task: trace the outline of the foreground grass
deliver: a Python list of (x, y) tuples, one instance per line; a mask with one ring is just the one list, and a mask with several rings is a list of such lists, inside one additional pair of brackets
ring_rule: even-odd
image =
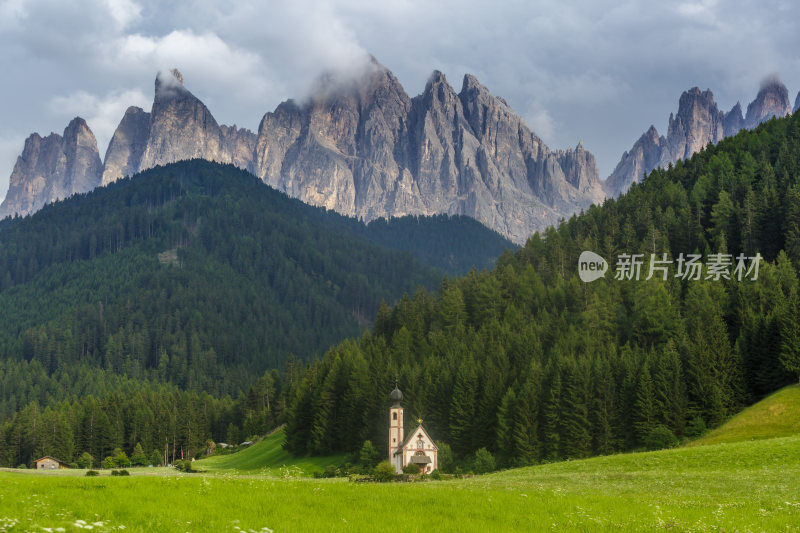
[(691, 446), (735, 442), (793, 435), (800, 433), (800, 385), (792, 385), (779, 390), (766, 398), (742, 411), (718, 428), (711, 431), (699, 439), (689, 444)]
[(327, 465), (339, 465), (343, 460), (343, 456), (339, 455), (326, 457), (294, 457), (282, 448), (285, 437), (284, 431), (280, 430), (259, 442), (242, 451), (229, 455), (216, 456), (197, 461), (192, 465), (195, 469), (207, 472), (238, 471), (245, 471), (249, 473), (256, 471), (266, 474), (275, 475), (281, 475), (283, 468), (289, 468), (309, 475), (315, 472), (322, 472)]
[(267, 528), (277, 531), (599, 531), (612, 530), (635, 531), (800, 531), (800, 436), (785, 438), (605, 457), (518, 469), (476, 478), (441, 482), (393, 484), (354, 484), (341, 480), (285, 479), (256, 475), (243, 476), (212, 474), (84, 478), (0, 472), (0, 531), (32, 531), (60, 527), (76, 532), (76, 519), (99, 524), (93, 530), (110, 531), (124, 526), (126, 531), (257, 531)]

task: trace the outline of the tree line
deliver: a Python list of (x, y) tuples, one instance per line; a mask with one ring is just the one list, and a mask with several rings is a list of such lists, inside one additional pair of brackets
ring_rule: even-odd
[[(357, 450), (366, 439), (386, 450), (387, 396), (397, 378), (406, 397), (407, 423), (421, 417), (435, 439), (449, 444), (462, 459), (484, 448), (497, 456), (501, 465), (520, 465), (642, 448), (655, 433), (677, 438), (692, 436), (717, 425), (749, 403), (797, 379), (800, 374), (800, 324), (797, 269), (800, 259), (800, 115), (769, 122), (752, 132), (744, 132), (667, 169), (656, 170), (620, 198), (595, 206), (556, 227), (533, 235), (520, 251), (503, 253), (492, 272), (473, 271), (458, 279), (445, 279), (435, 294), (421, 289), (392, 307), (381, 306), (371, 333), (336, 346), (307, 370), (288, 412), (287, 447), (297, 454)], [(616, 258), (625, 253), (675, 261), (682, 254), (710, 255), (763, 257), (757, 279), (708, 279), (706, 269), (699, 280), (681, 278), (673, 269), (667, 279), (614, 279)], [(603, 278), (588, 284), (578, 279), (578, 257), (583, 250), (595, 251), (610, 262), (610, 272)]]

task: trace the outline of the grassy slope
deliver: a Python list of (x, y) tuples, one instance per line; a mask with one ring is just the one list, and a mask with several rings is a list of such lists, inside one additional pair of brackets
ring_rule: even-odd
[(699, 439), (689, 444), (689, 446), (714, 444), (735, 442), (793, 435), (800, 433), (800, 385), (793, 385), (784, 388), (739, 413), (721, 426), (711, 431)]
[(328, 465), (341, 463), (344, 456), (314, 457), (294, 457), (282, 448), (285, 433), (281, 430), (259, 442), (239, 452), (229, 455), (217, 456), (194, 462), (194, 469), (210, 472), (233, 471), (262, 471), (267, 474), (279, 475), (282, 467), (297, 467), (305, 474), (321, 471)]
[(258, 475), (237, 476), (228, 474), (81, 478), (50, 475), (28, 475), (0, 472), (0, 532), (4, 521), (18, 520), (20, 530), (36, 530), (40, 527), (69, 527), (77, 519), (105, 523), (94, 530), (109, 530), (125, 525), (126, 531), (232, 531), (236, 528), (258, 531), (265, 527), (278, 531), (476, 531), (651, 531), (665, 529), (680, 531), (800, 531), (800, 435), (786, 438), (613, 456), (530, 467), (469, 479), (427, 483), (355, 484), (341, 480), (279, 479)]

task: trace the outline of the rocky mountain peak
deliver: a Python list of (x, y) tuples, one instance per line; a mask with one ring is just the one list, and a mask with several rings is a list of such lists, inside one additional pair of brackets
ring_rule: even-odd
[(750, 129), (754, 128), (763, 122), (773, 117), (783, 117), (790, 113), (792, 108), (790, 103), (787, 89), (777, 76), (773, 76), (764, 80), (756, 97), (748, 106), (744, 123), (744, 127)]
[(440, 71), (434, 70), (428, 79), (424, 90), (422, 94), (414, 98), (414, 100), (420, 100), (428, 110), (440, 109), (445, 108), (451, 110), (448, 112), (454, 116), (457, 112), (461, 116), (460, 102), (458, 102), (458, 96), (453, 88), (448, 82), (445, 75)]
[(724, 115), (723, 122), (723, 131), (725, 137), (734, 135), (744, 127), (744, 120), (742, 110), (741, 103), (737, 101), (733, 108), (729, 112)]
[[(231, 163), (251, 171), (268, 184), (300, 200), (368, 221), (380, 217), (445, 213), (468, 215), (522, 244), (533, 233), (603, 199), (594, 158), (580, 142), (574, 149), (550, 151), (503, 99), (495, 96), (472, 75), (465, 75), (458, 95), (440, 70), (433, 72), (421, 94), (411, 99), (391, 72), (372, 57), (347, 71), (322, 74), (305, 100), (288, 100), (264, 115), (257, 132), (218, 124), (205, 105), (186, 88), (183, 76), (176, 69), (159, 73), (155, 81), (153, 105), (149, 113), (137, 107), (128, 108), (110, 142), (101, 174), (94, 139), (83, 120), (73, 121), (62, 136), (30, 136), (15, 172), (4, 212), (30, 213), (63, 193), (52, 184), (75, 183), (82, 187), (86, 184), (68, 176), (95, 176), (96, 182), (108, 183), (154, 166), (192, 158)], [(96, 164), (87, 164), (93, 146)], [(23, 199), (11, 207), (15, 197)]]
[(713, 94), (710, 90), (701, 91), (697, 86), (683, 92), (679, 100), (679, 106), (677, 116), (670, 115), (669, 125), (667, 135), (666, 152), (662, 156), (663, 161), (674, 161), (685, 158), (705, 147), (709, 143), (716, 143), (724, 137), (723, 122), (724, 117), (717, 107)]
[[(764, 80), (756, 97), (747, 107), (746, 119), (743, 115), (741, 103), (737, 102), (728, 113), (721, 113), (710, 90), (702, 91), (696, 86), (682, 93), (677, 114), (670, 114), (667, 137), (659, 137), (652, 126), (634, 145), (630, 151), (624, 153), (617, 166), (603, 185), (608, 195), (615, 195), (625, 191), (631, 183), (639, 181), (643, 176), (658, 167), (664, 167), (681, 159), (685, 159), (702, 149), (710, 143), (717, 143), (725, 137), (734, 135), (744, 128), (752, 128), (774, 116), (783, 117), (791, 111), (787, 89), (776, 76)], [(796, 106), (800, 105), (800, 92)]]
[(9, 181), (9, 190), (0, 207), (0, 217), (17, 214), (26, 215), (39, 209), (48, 203), (69, 197), (73, 194), (89, 191), (100, 184), (102, 167), (95, 137), (83, 118), (77, 117), (69, 123), (62, 136), (54, 133), (42, 138), (37, 132), (27, 138), (22, 153), (18, 158)]
[(795, 102), (793, 109), (793, 112), (796, 112), (799, 108), (800, 110), (800, 91), (799, 91), (796, 97)]
[(173, 96), (177, 93), (182, 92), (180, 89), (184, 88), (184, 78), (178, 69), (174, 68), (168, 71), (160, 71), (157, 75), (155, 81), (155, 91), (156, 97), (163, 96)]
[(498, 103), (504, 107), (508, 108), (507, 103), (501, 98), (495, 97), (485, 86), (480, 83), (476, 77), (470, 74), (466, 74), (463, 79), (461, 92), (458, 94), (465, 106), (470, 102), (476, 102), (485, 107), (492, 106), (497, 106)]
[(468, 73), (464, 75), (462, 83), (462, 92), (469, 91), (475, 91), (479, 93), (489, 93), (488, 89), (480, 83), (478, 79), (473, 75)]
[(126, 111), (110, 142), (105, 155), (105, 161), (101, 184), (106, 185), (121, 178), (135, 174), (140, 168), (141, 159), (148, 141), (150, 125), (150, 114), (138, 107), (131, 106)]

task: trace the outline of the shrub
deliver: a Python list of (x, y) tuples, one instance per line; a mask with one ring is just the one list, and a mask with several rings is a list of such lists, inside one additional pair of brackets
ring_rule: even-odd
[(132, 455), (130, 458), (130, 462), (131, 466), (146, 466), (148, 461), (148, 460), (141, 445), (141, 443), (137, 443), (135, 447)]
[(115, 466), (120, 467), (129, 467), (131, 464), (129, 459), (127, 455), (124, 451), (120, 451), (113, 459)]
[(163, 460), (162, 453), (158, 450), (154, 450), (151, 455), (150, 458), (150, 464), (154, 466), (158, 466), (162, 464)]
[(120, 476), (130, 476), (129, 470), (123, 469), (118, 472), (119, 477)]
[(92, 455), (87, 452), (83, 452), (79, 458), (78, 457), (77, 463), (80, 468), (91, 469), (94, 465), (94, 459)]
[(107, 456), (103, 461), (103, 468), (107, 469), (111, 469), (115, 467), (114, 461), (113, 457), (109, 456)]
[(430, 474), (430, 478), (434, 480), (440, 480), (443, 478), (442, 477), (438, 469), (436, 470), (435, 470)]
[(402, 470), (404, 474), (410, 474), (415, 475), (420, 473), (420, 467), (412, 463), (403, 467)]
[(374, 446), (370, 440), (365, 440), (359, 453), (358, 462), (363, 466), (368, 469), (374, 468), (380, 460), (381, 454)]
[(100, 473), (94, 470), (88, 470), (85, 475), (85, 476), (89, 477), (98, 476), (99, 474)]
[(646, 437), (643, 444), (647, 450), (656, 450), (674, 447), (678, 444), (678, 440), (672, 431), (663, 425), (659, 425), (652, 430), (650, 432)]
[(475, 473), (482, 474), (494, 471), (496, 468), (496, 463), (492, 454), (485, 448), (480, 448), (475, 453), (474, 463), (473, 465)]
[(73, 463), (69, 463), (69, 468), (72, 469), (78, 469), (79, 467), (77, 463), (75, 462), (71, 462)]
[(326, 478), (334, 478), (340, 476), (340, 470), (337, 466), (333, 465), (327, 465), (321, 475), (321, 477)]
[(119, 475), (119, 471), (117, 470), (112, 470), (111, 472), (111, 476), (117, 476)]
[(454, 473), (456, 467), (455, 462), (455, 457), (450, 446), (446, 443), (442, 442), (437, 442), (438, 452), (438, 468), (444, 473)]
[(182, 472), (189, 473), (194, 472), (192, 465), (192, 460), (177, 460), (175, 463), (175, 468)]
[(699, 416), (695, 416), (691, 421), (686, 427), (685, 432), (686, 436), (693, 438), (699, 437), (704, 434), (707, 430), (707, 426), (703, 418)]
[(394, 466), (388, 461), (381, 461), (375, 468), (373, 472), (374, 477), (376, 481), (381, 482), (386, 482), (395, 480), (396, 475)]

